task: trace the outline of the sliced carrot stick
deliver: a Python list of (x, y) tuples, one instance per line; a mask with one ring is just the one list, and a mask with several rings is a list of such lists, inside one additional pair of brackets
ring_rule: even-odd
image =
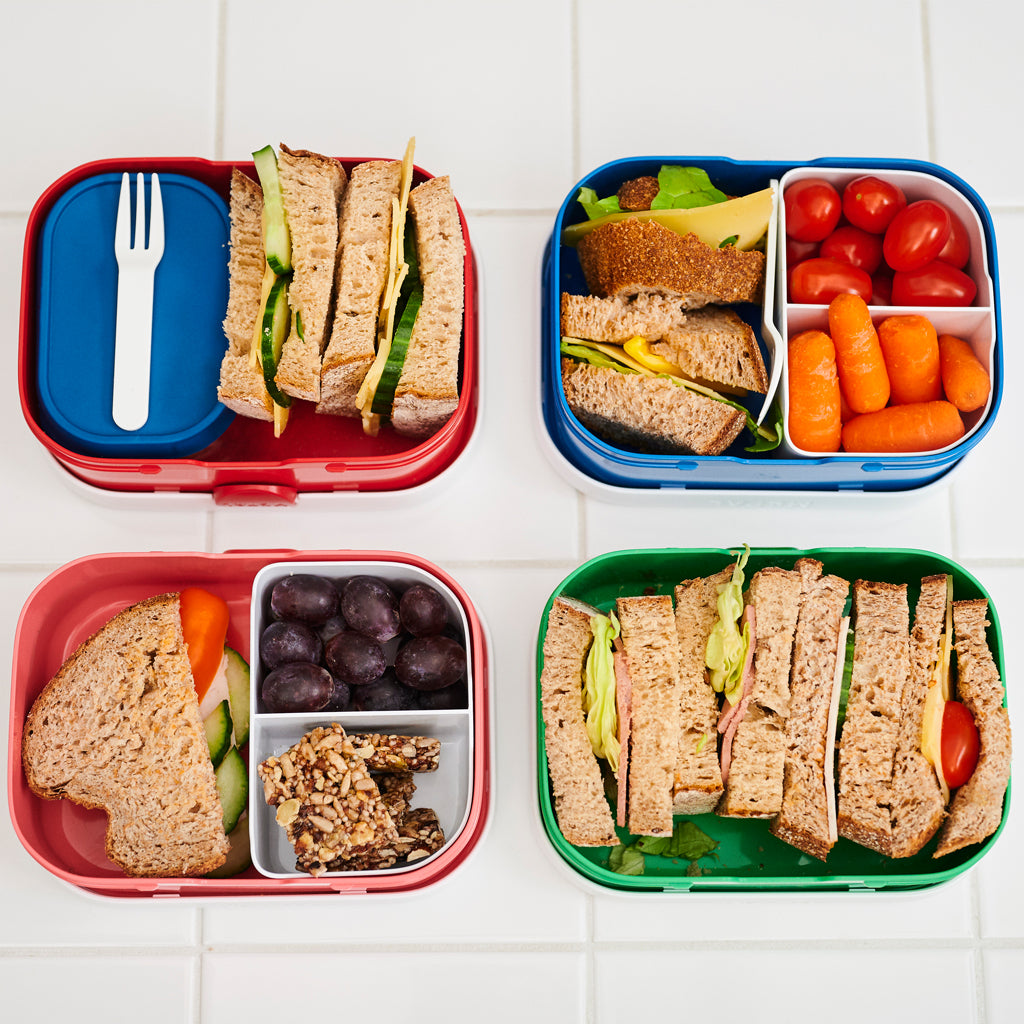
[(970, 412), (985, 406), (990, 390), (990, 377), (969, 344), (961, 338), (947, 334), (938, 337), (942, 384), (947, 399), (962, 412)]
[(844, 451), (864, 453), (897, 453), (933, 451), (959, 440), (966, 432), (958, 410), (950, 402), (936, 401), (889, 406), (882, 410), (857, 416), (842, 427), (842, 442)]
[(807, 330), (790, 339), (788, 346), (788, 428), (791, 441), (797, 447), (806, 452), (835, 452), (839, 450), (842, 426), (841, 419), (841, 399), (833, 341), (821, 330)]
[(915, 314), (888, 317), (878, 326), (878, 335), (891, 387), (891, 400), (893, 404), (927, 402), (942, 398), (939, 349), (935, 328), (926, 317)]
[(186, 587), (181, 591), (179, 600), (181, 623), (197, 695), (201, 701), (216, 675), (224, 655), (224, 646), (230, 619), (229, 607), (222, 598), (198, 587)]
[(866, 302), (859, 295), (844, 294), (836, 296), (830, 303), (828, 312), (829, 332), (835, 347), (837, 367), (841, 389), (846, 402), (854, 413), (873, 412), (885, 407), (890, 397), (890, 384), (880, 343)]

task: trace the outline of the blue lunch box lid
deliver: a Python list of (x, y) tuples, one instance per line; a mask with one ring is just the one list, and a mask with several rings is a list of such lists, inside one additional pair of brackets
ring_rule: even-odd
[[(227, 307), (229, 218), (227, 202), (204, 183), (178, 174), (160, 174), (165, 226), (165, 251), (155, 273), (149, 417), (138, 431), (123, 431), (112, 419), (113, 367), (118, 271), (114, 250), (114, 228), (121, 184), (119, 172), (92, 176), (74, 185), (55, 203), (43, 226), (38, 253), (40, 282), (36, 379), (41, 423), (53, 439), (77, 453), (114, 458), (176, 458), (196, 453), (221, 435), (235, 415), (216, 400), (220, 364), (226, 345), (221, 325)], [(135, 174), (131, 176), (134, 212)]]

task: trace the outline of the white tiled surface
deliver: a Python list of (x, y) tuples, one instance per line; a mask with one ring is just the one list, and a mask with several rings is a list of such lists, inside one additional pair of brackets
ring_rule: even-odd
[[(9, 821), (0, 826), (0, 974), (5, 1018), (109, 1020), (127, 1006), (156, 1021), (278, 1020), (294, 1012), (294, 980), (313, 977), (335, 1006), (373, 1012), (391, 994), (420, 1021), (621, 1021), (635, 1015), (753, 1017), (781, 1024), (826, 1012), (836, 1022), (893, 1019), (1009, 1024), (1024, 1017), (1019, 975), (1024, 962), (1024, 826), (1015, 812), (992, 854), (964, 878), (927, 894), (623, 899), (577, 887), (543, 844), (533, 804), (531, 675), (538, 614), (549, 592), (583, 559), (620, 546), (872, 544), (929, 548), (957, 558), (990, 589), (1003, 622), (1014, 718), (1024, 581), (1016, 390), (1024, 370), (1021, 354), (1024, 203), (1020, 125), (1024, 85), (1017, 49), (1024, 16), (1010, 3), (870, 0), (855, 9), (803, 0), (735, 0), (726, 13), (678, 0), (523, 0), (514, 6), (456, 1), (363, 3), (179, 0), (175, 5), (2, 0), (0, 135), (8, 146), (0, 186), (0, 323), (8, 373), (1, 386), (0, 659), (10, 665), (17, 614), (29, 592), (51, 569), (91, 551), (390, 546), (419, 553), (451, 571), (468, 590), (489, 625), (494, 653), (495, 797), (491, 826), (471, 861), (433, 891), (381, 902), (368, 898), (197, 905), (113, 904), (84, 897), (50, 877), (21, 849)], [(113, 501), (68, 482), (25, 427), (14, 388), (22, 234), (33, 200), (56, 176), (91, 158), (173, 153), (239, 160), (269, 140), (354, 156), (393, 155), (416, 133), (418, 163), (451, 179), (467, 213), (482, 275), (483, 406), (481, 431), (443, 487), (383, 509), (350, 496), (301, 498), (294, 509), (214, 510), (205, 499)], [(605, 159), (648, 152), (775, 158), (869, 155), (934, 159), (966, 177), (989, 202), (999, 238), (1007, 383), (1001, 421), (946, 485), (912, 496), (727, 497), (694, 495), (642, 509), (581, 496), (548, 462), (533, 426), (541, 250), (558, 204), (580, 175)], [(303, 57), (275, 79), (268, 39)], [(795, 977), (801, 984), (780, 1000), (779, 979)]]

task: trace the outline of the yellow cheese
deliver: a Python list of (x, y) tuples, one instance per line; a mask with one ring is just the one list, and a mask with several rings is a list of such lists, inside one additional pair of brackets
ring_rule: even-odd
[(939, 654), (930, 678), (922, 715), (921, 751), (935, 770), (945, 802), (949, 800), (950, 793), (944, 777), (941, 754), (941, 736), (945, 705), (951, 698), (950, 670), (952, 645), (952, 576), (947, 576), (947, 590), (945, 627), (939, 643)]
[(286, 428), (289, 416), (289, 409), (273, 403), (274, 423), (274, 436), (279, 438)]
[(569, 226), (563, 231), (562, 242), (574, 246), (588, 233), (605, 224), (615, 223), (627, 218), (652, 219), (680, 235), (694, 233), (709, 246), (717, 248), (727, 239), (736, 236), (735, 247), (743, 251), (754, 248), (766, 232), (772, 211), (773, 189), (770, 187), (761, 191), (713, 205), (686, 209), (652, 210), (615, 213)]

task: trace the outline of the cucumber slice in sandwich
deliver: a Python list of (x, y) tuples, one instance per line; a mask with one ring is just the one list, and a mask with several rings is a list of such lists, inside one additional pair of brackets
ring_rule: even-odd
[(250, 667), (238, 652), (225, 645), (225, 669), (227, 688), (234, 734), (234, 744), (239, 747), (243, 747), (249, 738), (250, 726)]
[(248, 775), (245, 763), (236, 747), (231, 746), (215, 770), (216, 785), (221, 802), (223, 814), (223, 827), (226, 835), (230, 835), (235, 828), (246, 806), (248, 795)]
[(410, 294), (393, 337), (388, 357), (373, 397), (371, 412), (380, 415), (390, 415), (396, 390), (400, 380), (414, 324), (422, 303), (423, 295), (422, 285), (417, 281)]
[(286, 408), (290, 406), (292, 398), (277, 387), (274, 379), (283, 346), (289, 332), (290, 320), (290, 312), (287, 297), (289, 277), (278, 277), (271, 288), (263, 314), (260, 341), (261, 360), (265, 386), (273, 401), (279, 406)]
[(207, 717), (204, 721), (204, 728), (209, 749), (211, 760), (215, 769), (221, 763), (231, 745), (232, 723), (228, 700), (222, 700)]
[(290, 273), (292, 269), (290, 233), (285, 214), (276, 154), (271, 146), (267, 146), (252, 154), (263, 193), (263, 222), (264, 244), (267, 263), (277, 275)]
[(224, 864), (208, 873), (205, 877), (212, 878), (226, 878), (235, 876), (248, 869), (251, 865), (251, 849), (247, 815), (243, 813), (238, 823), (228, 837), (230, 848)]

